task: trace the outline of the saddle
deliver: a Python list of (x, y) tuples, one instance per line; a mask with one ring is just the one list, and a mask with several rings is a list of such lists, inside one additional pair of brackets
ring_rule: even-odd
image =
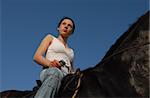
[(58, 95), (57, 93), (55, 97), (62, 97), (60, 96), (66, 97), (70, 97), (74, 98), (75, 97), (77, 92), (78, 92), (80, 86), (82, 74), (80, 70), (81, 69), (77, 69), (75, 73), (73, 74), (69, 74), (63, 78), (62, 82), (61, 83), (60, 90), (59, 88)]
[[(61, 81), (61, 85), (58, 92), (55, 96), (56, 98), (59, 97), (63, 96), (64, 97), (70, 97), (74, 98), (75, 97), (77, 92), (79, 89), (80, 83), (79, 83), (81, 79), (82, 75), (81, 71), (79, 70), (81, 69), (77, 69), (75, 73), (73, 74), (69, 74), (63, 78), (62, 83)], [(28, 97), (33, 98), (38, 90), (41, 86), (42, 84), (40, 80), (36, 80), (37, 86), (34, 87), (32, 92), (20, 98), (30, 98)]]

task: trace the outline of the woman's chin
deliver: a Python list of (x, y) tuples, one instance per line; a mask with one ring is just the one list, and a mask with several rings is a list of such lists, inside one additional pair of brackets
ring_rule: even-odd
[(65, 33), (67, 32), (61, 32), (61, 35), (64, 37), (69, 37), (71, 35), (67, 34)]

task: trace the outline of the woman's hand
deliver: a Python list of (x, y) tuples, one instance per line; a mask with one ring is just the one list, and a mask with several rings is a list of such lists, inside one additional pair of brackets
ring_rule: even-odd
[(54, 67), (56, 67), (60, 69), (61, 67), (61, 65), (58, 60), (52, 60), (54, 61), (50, 61), (49, 66)]

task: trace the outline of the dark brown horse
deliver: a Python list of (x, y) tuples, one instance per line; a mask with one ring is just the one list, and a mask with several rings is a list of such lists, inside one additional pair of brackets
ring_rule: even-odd
[[(148, 97), (149, 95), (149, 48), (150, 44), (149, 39), (149, 12), (146, 13), (146, 14), (139, 18), (137, 22), (136, 22), (130, 27), (128, 31), (123, 34), (110, 49), (100, 63), (94, 67), (83, 71), (80, 73), (84, 76), (77, 78), (77, 82), (76, 83), (70, 82), (70, 86), (69, 83), (64, 81), (70, 76), (64, 78), (62, 82), (62, 87), (61, 87), (57, 96), (60, 97), (112, 97)], [(73, 87), (73, 83), (74, 85), (76, 87)], [(78, 88), (78, 84), (80, 85)], [(72, 79), (71, 77), (70, 80)]]
[[(109, 50), (101, 61), (101, 62), (96, 65), (95, 67), (91, 68), (89, 68), (80, 72), (78, 70), (77, 75), (73, 74), (74, 75), (68, 75), (63, 79), (62, 84), (59, 91), (56, 95), (56, 97), (64, 98), (69, 97), (93, 97), (91, 98), (98, 97), (149, 97), (149, 44), (149, 14), (149, 10), (147, 13), (142, 16), (124, 33)], [(0, 93), (2, 98), (13, 98), (11, 97), (20, 98), (26, 98), (33, 97), (36, 91), (37, 90), (29, 91), (15, 91), (11, 90), (9, 91), (5, 91)]]

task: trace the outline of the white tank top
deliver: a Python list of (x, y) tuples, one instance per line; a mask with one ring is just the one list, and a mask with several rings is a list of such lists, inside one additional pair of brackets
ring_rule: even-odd
[(61, 68), (66, 74), (70, 72), (68, 71), (72, 69), (71, 68), (71, 64), (70, 61), (71, 63), (74, 57), (74, 53), (72, 49), (70, 48), (66, 48), (62, 42), (59, 41), (61, 40), (59, 40), (53, 36), (53, 38), (52, 42), (48, 48), (46, 55), (46, 58), (51, 61), (53, 61), (55, 59), (59, 61), (62, 60), (65, 62), (67, 67), (69, 67), (69, 70), (68, 69), (64, 67)]

